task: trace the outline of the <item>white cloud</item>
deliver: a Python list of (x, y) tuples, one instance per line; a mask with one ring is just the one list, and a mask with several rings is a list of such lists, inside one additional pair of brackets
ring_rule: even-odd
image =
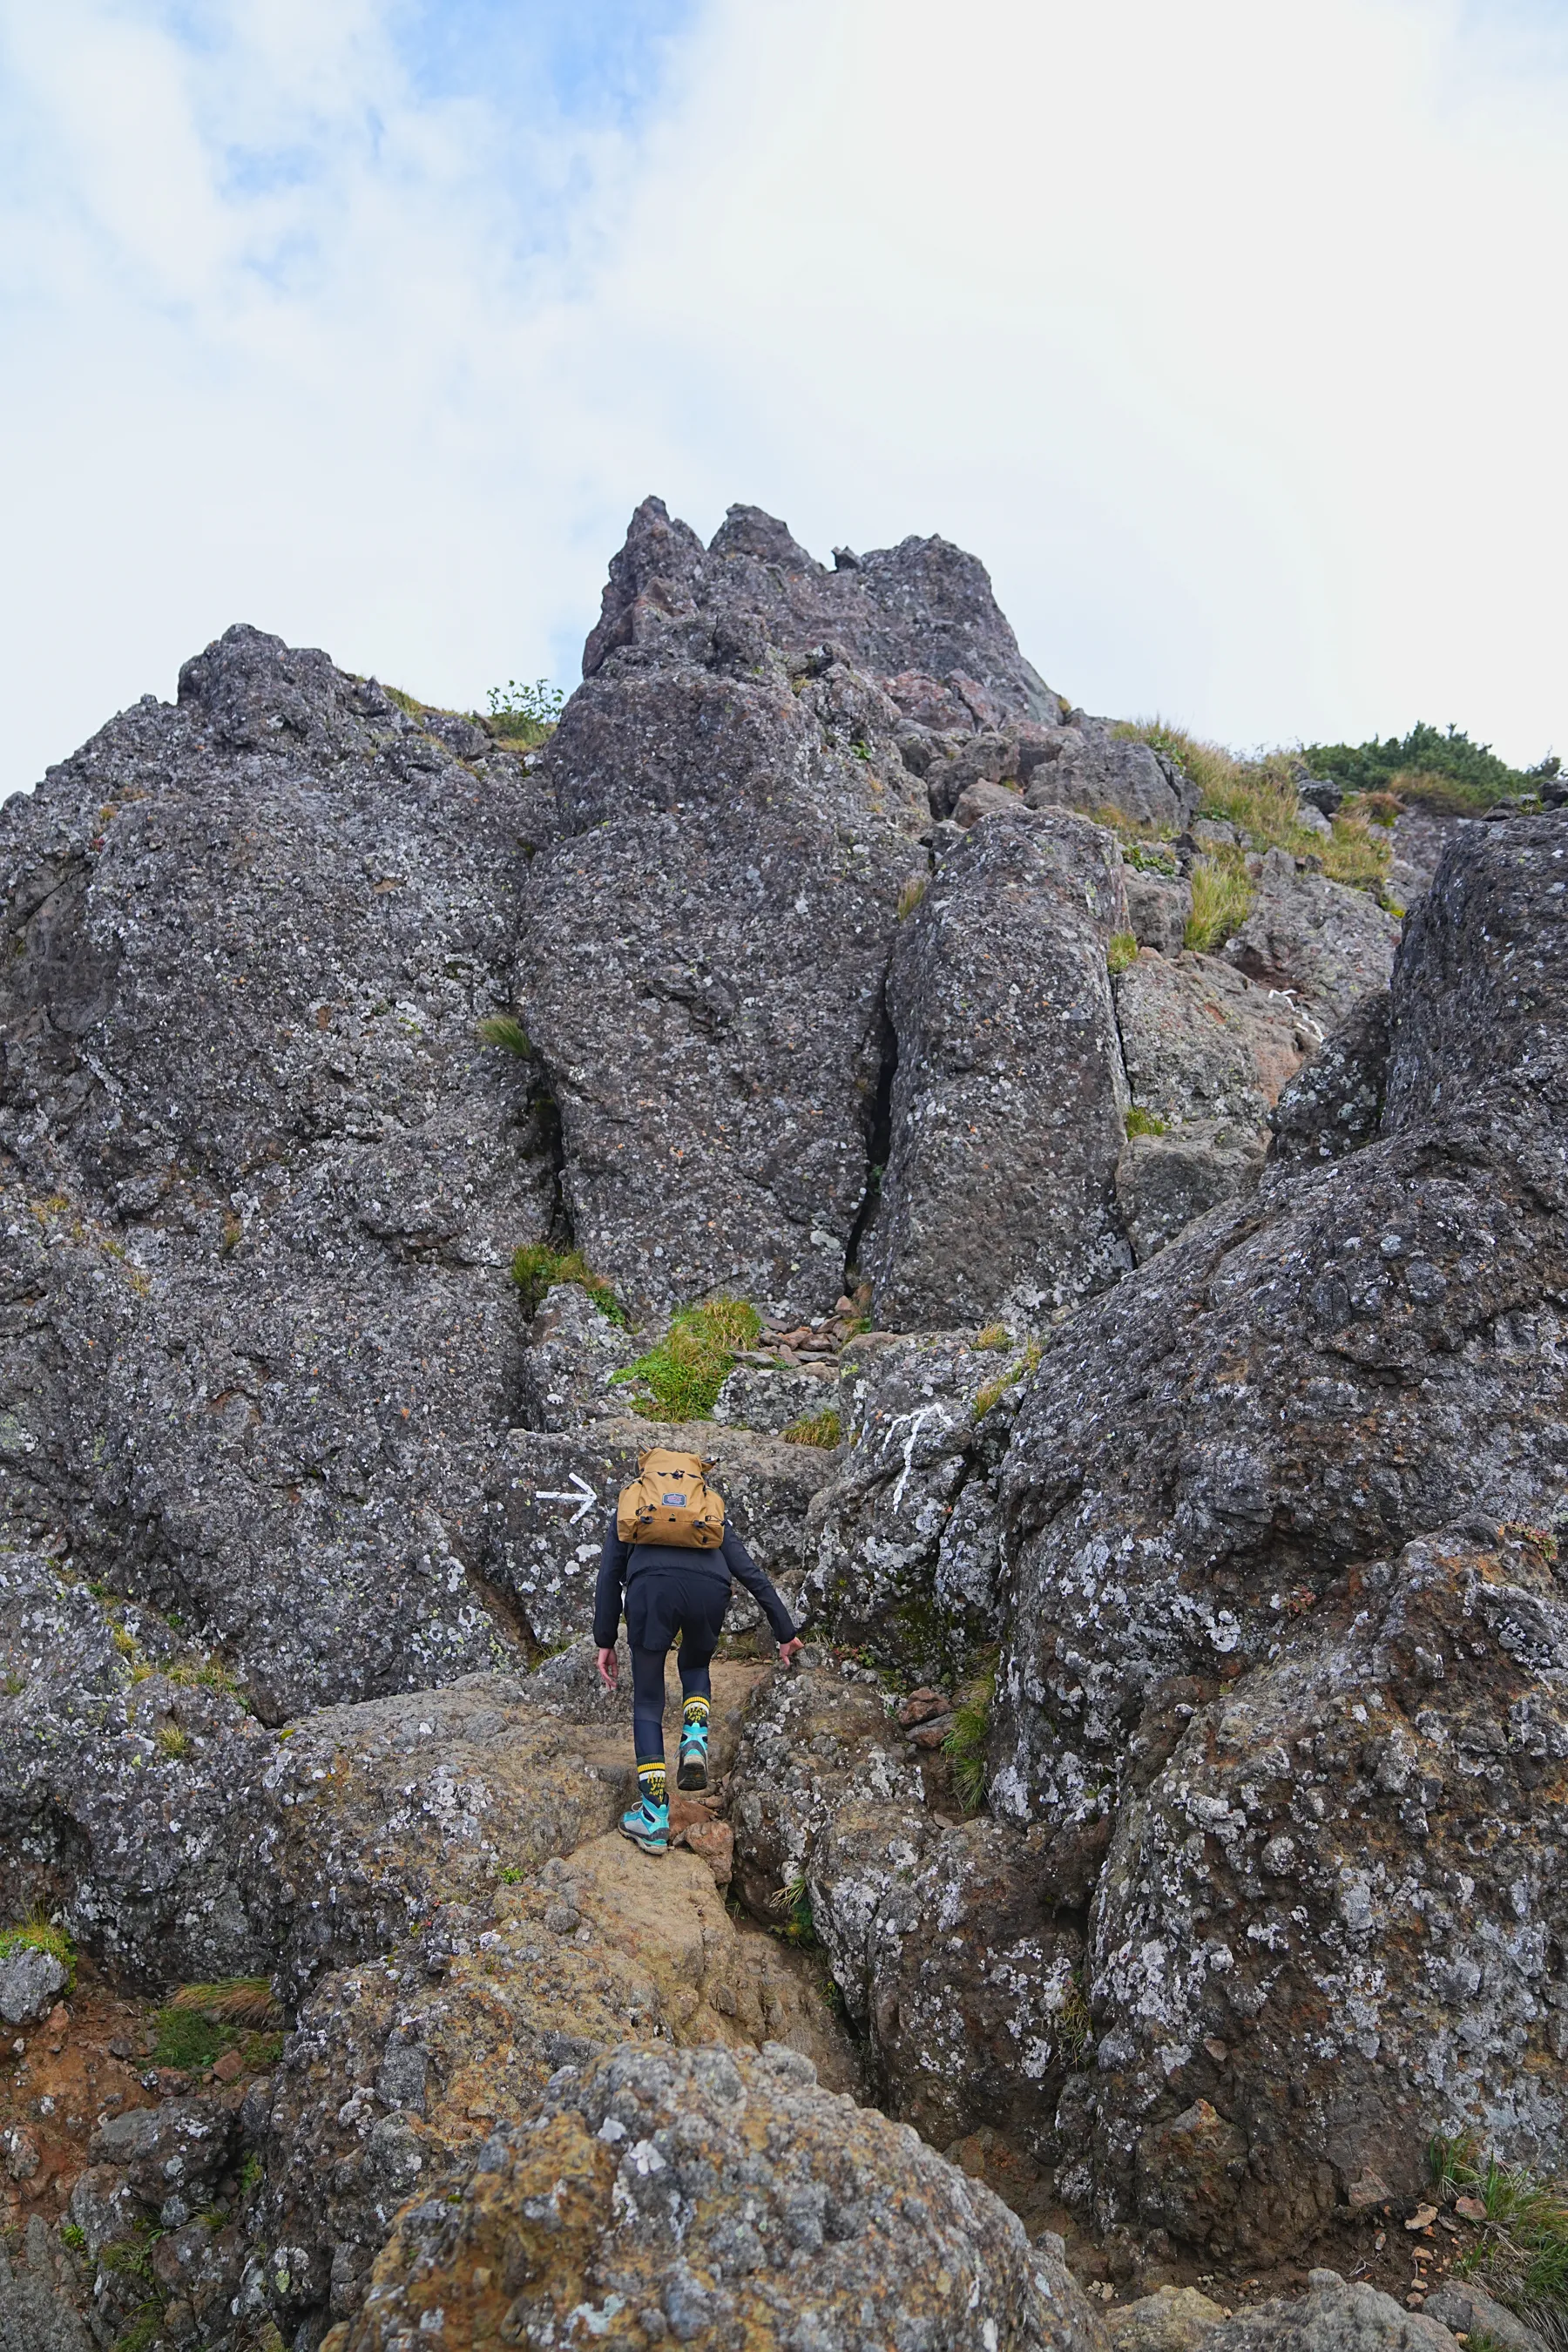
[(1555, 128), (1568, 60), (1551, 18), (1411, 0), (1322, 0), (1310, 12), (1236, 0), (1110, 0), (1096, 9), (1041, 0), (719, 0), (691, 19), (643, 117), (549, 94), (474, 15), (472, 68), (431, 94), (395, 0), (216, 0), (194, 16), (152, 0), (0, 0), (0, 127), (10, 159), (0, 235), (0, 416), (7, 454), (5, 787), (22, 783), (237, 616), (438, 698), (469, 704), (506, 675), (569, 677), (626, 511), (650, 488), (707, 531), (732, 498), (771, 505), (818, 551), (941, 529), (986, 559), (1026, 648), (1050, 677), (1098, 709), (1164, 710), (1239, 742), (1457, 719), (1528, 759), (1561, 728), (1563, 266), (1568, 168)]

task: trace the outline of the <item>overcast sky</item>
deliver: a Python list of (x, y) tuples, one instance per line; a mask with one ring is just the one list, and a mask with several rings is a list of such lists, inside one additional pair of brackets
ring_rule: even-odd
[(1568, 396), (1568, 9), (1562, 0), (0, 0), (0, 420), (5, 471), (2, 791), (26, 783), (235, 619), (247, 619), (433, 700), (470, 708), (507, 677), (574, 679), (608, 557), (649, 489), (708, 537), (733, 499), (769, 507), (819, 554), (940, 530), (984, 558), (1026, 652), (1053, 684), (1101, 712), (1166, 715), (1239, 747), (1457, 721), (1522, 762), (1567, 745)]

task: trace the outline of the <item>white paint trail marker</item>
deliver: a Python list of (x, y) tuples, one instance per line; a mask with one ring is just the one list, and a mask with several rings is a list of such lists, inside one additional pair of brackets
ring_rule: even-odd
[(578, 1505), (568, 1524), (576, 1526), (598, 1503), (597, 1492), (584, 1480), (579, 1473), (574, 1471), (570, 1474), (573, 1487), (566, 1490), (535, 1490), (536, 1500), (557, 1500)]

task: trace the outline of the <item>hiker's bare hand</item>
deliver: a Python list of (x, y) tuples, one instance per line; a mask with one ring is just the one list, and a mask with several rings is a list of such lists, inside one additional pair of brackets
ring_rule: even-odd
[(797, 1635), (788, 1642), (779, 1643), (778, 1654), (780, 1664), (788, 1666), (803, 1651), (805, 1646), (803, 1639)]
[(597, 1650), (596, 1660), (598, 1674), (606, 1690), (613, 1691), (616, 1688), (618, 1674), (618, 1659), (615, 1648), (602, 1647)]

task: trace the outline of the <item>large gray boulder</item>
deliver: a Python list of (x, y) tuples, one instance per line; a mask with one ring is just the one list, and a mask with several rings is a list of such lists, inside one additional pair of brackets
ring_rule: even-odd
[(818, 2087), (809, 2061), (772, 2044), (757, 2056), (630, 2046), (565, 2074), (530, 2125), (497, 2131), (458, 2175), (451, 2203), (425, 2198), (409, 2205), (344, 2341), (347, 2352), (383, 2352), (416, 2339), (424, 2316), (440, 2310), (447, 2336), (479, 2341), (481, 2332), (556, 2342), (573, 2315), (587, 2313), (606, 2335), (622, 2313), (637, 2315), (644, 2339), (742, 2341), (763, 2352), (829, 2344), (854, 2352), (987, 2352), (1004, 2344), (1018, 2351), (1090, 2352), (1098, 2337), (1087, 2306), (1062, 2263), (1030, 2244), (1016, 2215), (926, 2147), (911, 2130)]
[(850, 1343), (842, 1359), (841, 1391), (845, 1451), (811, 1503), (802, 1597), (810, 1625), (912, 1682), (948, 1681), (963, 1671), (1000, 1631), (1000, 1532), (994, 1486), (1020, 1394), (1038, 1351), (1011, 1342), (978, 1348), (972, 1334), (937, 1333), (900, 1337), (875, 1333)]
[(176, 708), (146, 698), (0, 814), (6, 951), (0, 964), (5, 1192), (0, 1234), (10, 1325), (0, 1377), (1, 1491), (23, 1524), (61, 1528), (89, 1573), (179, 1616), (248, 1682), (256, 1706), (274, 1720), (317, 1703), (441, 1679), (489, 1663), (489, 1624), (461, 1566), (458, 1526), (476, 1510), (485, 1444), (511, 1421), (520, 1321), (504, 1272), (512, 1248), (546, 1232), (554, 1179), (529, 1066), (480, 1045), (477, 1022), (509, 1003), (525, 835), (538, 832), (538, 796), (520, 763), (489, 744), (465, 760), (379, 689), (253, 629), (235, 628), (184, 669)]
[(563, 1193), (582, 1252), (641, 1317), (721, 1290), (751, 1297), (782, 1315), (824, 1311), (842, 1290), (847, 1245), (863, 1202), (882, 1052), (881, 982), (900, 887), (924, 866), (925, 793), (896, 750), (892, 704), (841, 663), (796, 680), (763, 646), (760, 663), (653, 663), (654, 652), (614, 654), (574, 697), (545, 757), (562, 835), (531, 866), (518, 964), (522, 1011), (561, 1114)]
[(1066, 812), (1023, 810), (983, 821), (942, 862), (925, 896), (899, 933), (887, 993), (898, 1055), (881, 1205), (864, 1254), (881, 1328), (943, 1328), (1002, 1318), (1030, 1322), (1115, 1280), (1129, 1261), (1116, 1218), (1112, 1186), (1126, 1095), (1106, 957), (1110, 939), (1127, 926), (1120, 856), (1110, 834)]
[(1287, 851), (1274, 847), (1263, 858), (1257, 898), (1245, 922), (1226, 945), (1225, 955), (1243, 971), (1269, 987), (1289, 992), (1318, 1023), (1326, 1026), (1344, 1019), (1359, 997), (1386, 985), (1400, 934), (1399, 923), (1369, 893), (1331, 881)]
[[(1001, 1481), (1010, 1609), (993, 1745), (992, 1806), (1068, 1845), (1102, 1823), (1114, 1841), (1092, 1907), (1098, 2067), (1070, 2086), (1060, 2127), (1087, 2149), (1070, 2189), (1098, 2214), (1254, 2253), (1297, 2242), (1363, 2166), (1407, 2182), (1428, 2127), (1469, 2128), (1531, 2160), (1561, 2162), (1568, 2117), (1548, 2060), (1557, 2015), (1536, 1942), (1516, 1938), (1518, 1917), (1550, 1920), (1560, 1863), (1534, 1787), (1568, 1747), (1557, 1691), (1562, 1616), (1552, 1545), (1518, 1531), (1552, 1528), (1568, 1499), (1568, 1390), (1552, 1335), (1566, 1284), (1568, 928), (1557, 886), (1568, 845), (1556, 819), (1463, 833), (1448, 852), (1398, 962), (1384, 1138), (1342, 1160), (1271, 1177), (1250, 1206), (1215, 1213), (1065, 1328), (1025, 1395)], [(1495, 1848), (1509, 1859), (1497, 1878), (1468, 1861)]]

